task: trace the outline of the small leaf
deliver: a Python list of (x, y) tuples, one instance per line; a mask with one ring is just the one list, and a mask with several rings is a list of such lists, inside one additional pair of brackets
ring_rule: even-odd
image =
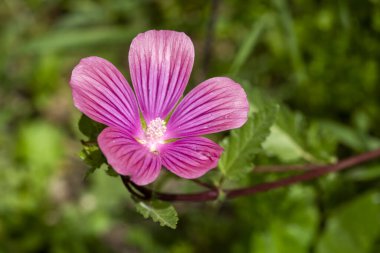
[(264, 144), (264, 148), (269, 153), (279, 157), (282, 161), (287, 162), (303, 159), (310, 162), (314, 162), (317, 160), (309, 153), (285, 131), (276, 125), (271, 128), (271, 135), (267, 139)]
[(84, 145), (82, 150), (80, 154), (80, 157), (86, 164), (95, 169), (100, 167), (102, 164), (106, 162), (106, 160), (104, 156), (97, 145)]
[(140, 201), (136, 203), (136, 210), (146, 218), (146, 219), (150, 217), (154, 222), (158, 222), (162, 226), (167, 226), (173, 229), (175, 229), (177, 225), (178, 221), (178, 215), (174, 207), (170, 204), (159, 201), (153, 201), (149, 203)]
[(219, 167), (222, 173), (232, 179), (238, 179), (243, 174), (249, 172), (252, 168), (252, 162), (255, 154), (261, 150), (261, 145), (262, 143), (270, 133), (270, 128), (275, 121), (278, 105), (269, 104), (261, 104), (253, 109), (257, 111), (252, 114), (245, 125), (239, 129), (232, 130), (230, 136), (223, 140), (222, 145), (225, 148), (224, 153), (219, 162)]
[(92, 141), (96, 141), (97, 136), (99, 135), (101, 131), (105, 128), (105, 126), (99, 123), (94, 121), (85, 115), (83, 113), (78, 123), (79, 130)]
[(327, 163), (334, 162), (335, 160), (334, 154), (336, 143), (335, 139), (327, 129), (322, 129), (320, 124), (308, 124), (302, 115), (297, 112), (292, 112), (284, 106), (281, 106), (275, 123), (271, 129), (271, 133), (263, 144), (264, 149), (268, 155), (272, 155), (278, 157), (281, 161), (289, 163), (299, 161), (301, 160), (313, 163)]
[[(85, 115), (83, 113), (78, 123), (79, 130), (87, 137), (88, 137), (88, 141), (82, 141), (83, 148), (79, 156), (89, 167), (85, 177), (87, 177), (97, 169), (101, 167), (105, 162), (106, 164), (106, 159), (103, 154), (99, 148), (97, 144), (97, 138), (100, 133), (105, 127), (105, 126), (99, 123), (94, 121)], [(107, 175), (112, 175), (107, 169)]]
[(303, 159), (310, 162), (316, 162), (317, 159), (305, 149), (304, 144), (304, 138), (302, 138), (302, 134), (304, 134), (306, 127), (306, 123), (303, 117), (300, 113), (293, 113), (285, 107), (282, 106), (280, 110), (277, 118), (276, 123), (271, 129), (271, 133), (263, 145), (264, 149), (270, 154), (277, 156), (281, 161), (288, 162)]
[[(101, 167), (105, 162), (106, 164), (106, 159), (103, 154), (99, 148), (96, 144), (87, 144), (83, 141), (83, 148), (79, 155), (82, 160), (89, 166), (89, 168), (85, 176), (86, 179), (90, 174), (92, 174), (97, 169)], [(106, 171), (108, 175), (111, 175), (108, 171), (109, 170)]]
[(120, 175), (109, 165), (108, 164), (106, 171), (107, 175), (114, 177), (118, 177)]

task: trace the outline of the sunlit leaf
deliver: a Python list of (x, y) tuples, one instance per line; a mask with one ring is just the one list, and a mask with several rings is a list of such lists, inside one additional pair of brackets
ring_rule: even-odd
[(89, 166), (89, 171), (87, 172), (91, 173), (102, 166), (106, 161), (106, 159), (97, 145), (84, 145), (82, 150), (80, 154), (80, 158)]
[(161, 226), (167, 226), (173, 229), (175, 229), (177, 225), (178, 221), (178, 215), (174, 207), (171, 205), (167, 203), (157, 201), (147, 202), (143, 202), (141, 201), (136, 203), (136, 210), (146, 218), (151, 218), (154, 222), (158, 222)]
[(335, 157), (332, 155), (335, 150), (335, 138), (325, 129), (321, 129), (321, 125), (308, 124), (302, 115), (297, 112), (292, 112), (284, 106), (282, 106), (279, 111), (276, 122), (271, 129), (271, 133), (263, 144), (263, 146), (267, 154), (277, 156), (282, 162), (287, 162), (306, 161), (312, 163), (327, 163), (335, 161)]

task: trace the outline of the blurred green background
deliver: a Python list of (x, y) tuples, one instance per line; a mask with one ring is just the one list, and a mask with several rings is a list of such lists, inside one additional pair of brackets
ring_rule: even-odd
[[(127, 57), (130, 42), (137, 33), (152, 29), (167, 29), (183, 31), (191, 37), (195, 45), (196, 57), (190, 84), (195, 85), (206, 78), (216, 76), (228, 76), (261, 90), (276, 100), (305, 115), (311, 121), (328, 130), (335, 141), (333, 154), (339, 158), (379, 147), (380, 127), (380, 0), (349, 1), (253, 0), (186, 1), (116, 0), (83, 1), (73, 0), (0, 0), (0, 252), (165, 252), (186, 253), (190, 252), (319, 253), (380, 253), (380, 163), (370, 163), (339, 174), (330, 175), (309, 183), (225, 202), (221, 205), (213, 203), (200, 204), (184, 203), (175, 204), (181, 220), (176, 231), (161, 227), (136, 213), (129, 196), (118, 178), (108, 176), (100, 169), (85, 179), (87, 167), (79, 158), (81, 135), (76, 125), (81, 114), (73, 107), (68, 83), (72, 68), (85, 56), (96, 55), (112, 61), (129, 79)], [(269, 158), (263, 155), (258, 159), (265, 164), (289, 163), (281, 156)], [(280, 175), (256, 175), (249, 179), (250, 184), (275, 179)], [(195, 190), (188, 185), (182, 189)]]

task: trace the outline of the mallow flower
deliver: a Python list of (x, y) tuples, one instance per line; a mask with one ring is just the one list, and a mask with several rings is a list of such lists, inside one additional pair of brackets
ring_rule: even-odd
[(151, 30), (136, 36), (131, 43), (129, 54), (129, 65), (133, 90), (118, 69), (107, 60), (94, 56), (82, 59), (72, 72), (70, 83), (75, 106), (88, 117), (107, 126), (98, 136), (98, 145), (109, 163), (117, 173), (128, 176), (136, 184), (145, 185), (154, 181), (158, 176), (162, 166), (181, 178), (192, 179), (202, 176), (211, 169), (216, 167), (223, 150), (217, 143), (200, 136), (240, 127), (246, 122), (249, 107), (245, 92), (239, 84), (226, 77), (217, 77), (206, 80), (197, 86), (180, 101), (190, 76), (194, 60), (194, 47), (189, 37), (181, 32), (161, 30)]

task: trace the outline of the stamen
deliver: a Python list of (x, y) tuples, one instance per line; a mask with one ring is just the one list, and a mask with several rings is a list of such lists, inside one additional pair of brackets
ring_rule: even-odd
[(145, 134), (148, 140), (156, 140), (161, 138), (165, 134), (166, 128), (165, 124), (166, 125), (165, 121), (160, 118), (156, 118), (150, 122), (148, 126)]
[(151, 152), (156, 152), (158, 144), (162, 144), (165, 142), (162, 138), (164, 135), (166, 131), (166, 122), (160, 118), (157, 118), (149, 122), (148, 126), (145, 132), (145, 139), (143, 140), (139, 140), (140, 142), (141, 143), (148, 147)]

